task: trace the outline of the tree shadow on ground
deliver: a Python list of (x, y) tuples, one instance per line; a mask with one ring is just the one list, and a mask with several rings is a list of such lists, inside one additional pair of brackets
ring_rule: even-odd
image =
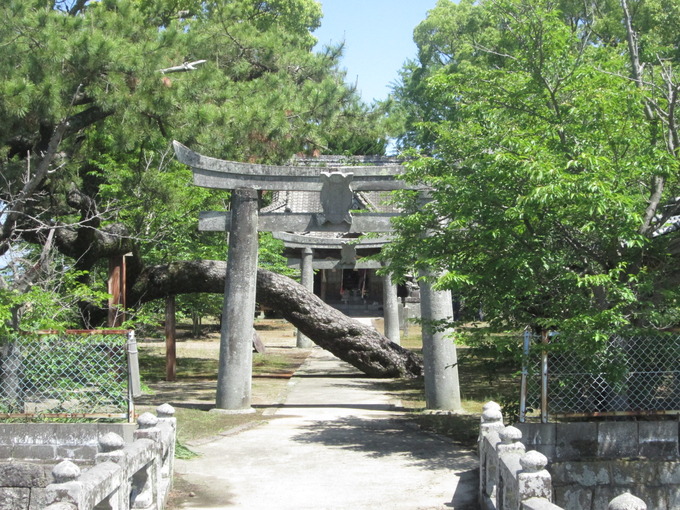
[(315, 443), (322, 444), (330, 448), (339, 448), (362, 452), (371, 457), (379, 457), (398, 456), (423, 469), (455, 469), (460, 470), (473, 469), (476, 465), (476, 459), (472, 452), (455, 447), (447, 438), (420, 430), (418, 426), (410, 420), (402, 418), (387, 418), (373, 419), (360, 417), (347, 416), (330, 420), (312, 422), (302, 427), (300, 433), (292, 438), (301, 443)]

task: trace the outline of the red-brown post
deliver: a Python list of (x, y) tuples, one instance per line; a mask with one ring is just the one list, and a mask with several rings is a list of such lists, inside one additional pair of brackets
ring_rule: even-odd
[(175, 314), (176, 310), (175, 299), (175, 295), (166, 297), (165, 326), (166, 348), (166, 381), (172, 382), (176, 381), (176, 327)]
[(109, 299), (108, 316), (108, 326), (113, 328), (121, 326), (125, 319), (124, 310), (126, 306), (126, 277), (125, 256), (118, 256), (109, 258), (109, 269), (108, 292), (111, 296)]

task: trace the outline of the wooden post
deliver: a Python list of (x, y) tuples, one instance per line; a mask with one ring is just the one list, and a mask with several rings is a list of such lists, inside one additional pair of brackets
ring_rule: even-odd
[(258, 193), (252, 189), (237, 189), (232, 192), (231, 203), (232, 222), (230, 231), (222, 325), (216, 403), (216, 410), (236, 413), (253, 412), (251, 407), (252, 341), (255, 306), (255, 295), (258, 253)]
[(108, 326), (113, 328), (121, 326), (125, 319), (124, 311), (126, 304), (126, 289), (125, 285), (126, 279), (126, 271), (125, 256), (117, 256), (109, 258), (109, 269), (108, 292), (111, 296), (109, 299), (108, 314)]
[(176, 381), (176, 303), (175, 296), (171, 295), (166, 298), (165, 321), (166, 353), (166, 381), (172, 382)]

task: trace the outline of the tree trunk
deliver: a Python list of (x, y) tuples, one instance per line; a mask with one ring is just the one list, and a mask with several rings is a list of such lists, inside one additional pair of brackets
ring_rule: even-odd
[[(372, 328), (350, 318), (326, 304), (306, 288), (289, 278), (260, 268), (257, 277), (257, 300), (260, 304), (277, 310), (291, 323), (317, 344), (370, 376), (379, 377), (405, 377), (410, 378), (422, 376), (422, 361), (417, 355), (395, 344)], [(164, 297), (170, 294), (201, 292), (223, 293), (226, 263), (219, 261), (187, 261), (146, 268), (131, 288), (130, 303), (143, 302)]]
[(268, 271), (260, 269), (257, 276), (257, 299), (260, 303), (277, 310), (291, 323), (318, 345), (359, 369), (368, 375), (378, 377), (417, 377), (422, 375), (422, 362), (415, 354), (392, 342), (372, 328), (350, 318), (325, 303), (318, 297), (296, 282), (284, 276)]

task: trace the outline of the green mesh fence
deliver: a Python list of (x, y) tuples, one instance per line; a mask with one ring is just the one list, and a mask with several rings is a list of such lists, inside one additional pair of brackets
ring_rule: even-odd
[(128, 334), (124, 331), (91, 333), (81, 332), (22, 334), (4, 340), (0, 346), (0, 416), (6, 417), (23, 416), (103, 417), (120, 418), (128, 417), (130, 402), (128, 387), (128, 359), (127, 352)]

